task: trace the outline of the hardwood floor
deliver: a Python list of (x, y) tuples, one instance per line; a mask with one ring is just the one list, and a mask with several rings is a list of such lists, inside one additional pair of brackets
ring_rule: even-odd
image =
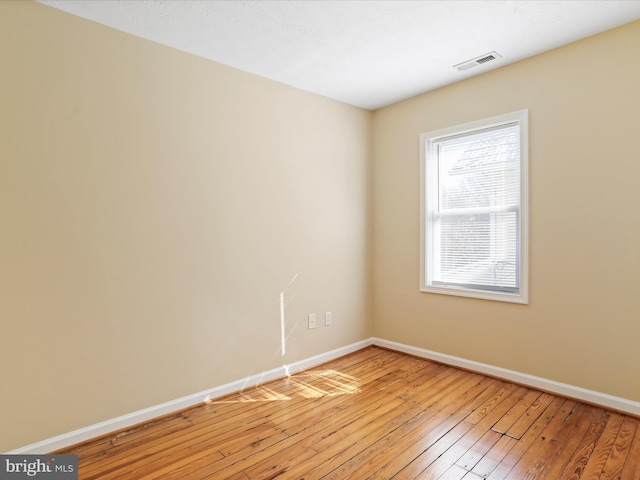
[(448, 480), (507, 479), (640, 480), (640, 432), (638, 419), (535, 390), (384, 349), (371, 347), (310, 370), (199, 406), (123, 432), (91, 441), (60, 452), (79, 455), (79, 479), (305, 479), (439, 479)]

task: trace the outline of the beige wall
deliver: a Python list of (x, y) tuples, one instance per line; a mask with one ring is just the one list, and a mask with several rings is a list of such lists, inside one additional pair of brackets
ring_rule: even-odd
[[(32, 2), (0, 2), (0, 236), (0, 451), (6, 451), (359, 341), (372, 336), (369, 302), (371, 113), (270, 81), (112, 30)], [(288, 342), (286, 356), (280, 356), (279, 293), (285, 291)], [(307, 330), (306, 314), (333, 311), (333, 326)]]
[[(640, 177), (640, 63), (636, 61), (640, 44), (640, 21), (377, 111), (374, 115), (374, 287), (373, 291), (374, 333), (379, 337), (640, 401), (640, 189), (638, 185)], [(530, 139), (530, 304), (526, 306), (419, 292), (419, 133), (525, 108), (529, 109)]]

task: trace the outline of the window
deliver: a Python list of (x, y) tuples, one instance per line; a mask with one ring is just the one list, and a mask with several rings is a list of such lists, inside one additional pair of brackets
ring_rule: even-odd
[(527, 242), (528, 204), (527, 173), (528, 130), (528, 110), (524, 110), (459, 126), (421, 134), (421, 291), (522, 303), (528, 303), (528, 249)]

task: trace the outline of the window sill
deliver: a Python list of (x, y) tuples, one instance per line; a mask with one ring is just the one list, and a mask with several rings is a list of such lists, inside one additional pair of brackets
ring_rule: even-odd
[(528, 296), (525, 291), (518, 294), (494, 292), (490, 292), (482, 290), (476, 290), (458, 287), (421, 286), (420, 291), (424, 293), (431, 293), (449, 295), (488, 300), (522, 304), (528, 304)]

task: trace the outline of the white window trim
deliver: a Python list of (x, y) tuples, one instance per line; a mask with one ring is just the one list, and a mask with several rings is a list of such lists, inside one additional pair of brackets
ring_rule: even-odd
[[(529, 222), (528, 207), (529, 201), (528, 178), (528, 109), (517, 111), (477, 121), (424, 133), (420, 135), (420, 292), (434, 293), (508, 302), (524, 304), (528, 304), (528, 251), (529, 235), (528, 226)], [(427, 284), (427, 265), (429, 253), (427, 248), (428, 232), (426, 195), (427, 181), (427, 159), (429, 142), (437, 139), (455, 134), (464, 134), (475, 130), (495, 127), (515, 121), (519, 122), (520, 132), (520, 214), (519, 218), (520, 244), (519, 294), (486, 291), (454, 286), (436, 286)]]

